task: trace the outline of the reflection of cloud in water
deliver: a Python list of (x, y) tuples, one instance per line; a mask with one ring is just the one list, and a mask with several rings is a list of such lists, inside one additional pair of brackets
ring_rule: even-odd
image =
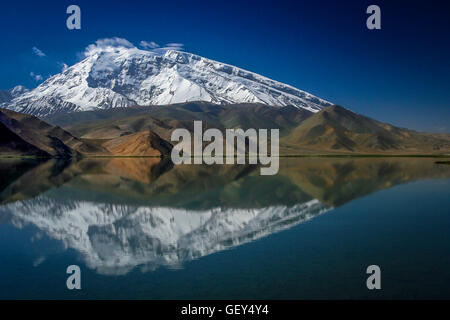
[(296, 225), (324, 212), (328, 209), (318, 201), (313, 200), (290, 207), (278, 206), (254, 209), (218, 208), (196, 211), (164, 207), (136, 207), (125, 205), (115, 205), (81, 201), (60, 200), (45, 196), (39, 196), (34, 199), (12, 203), (0, 208), (0, 214), (11, 213), (11, 223), (19, 228), (28, 223), (33, 224), (53, 238), (60, 240), (67, 246), (80, 252), (88, 266), (103, 274), (125, 274), (138, 265), (142, 265), (144, 269), (154, 269), (160, 266), (180, 267), (183, 262), (198, 258), (216, 252), (234, 247)]

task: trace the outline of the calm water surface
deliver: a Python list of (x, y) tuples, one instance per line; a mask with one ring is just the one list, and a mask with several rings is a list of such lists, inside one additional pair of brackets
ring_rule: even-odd
[[(151, 158), (116, 159), (87, 159), (72, 161), (0, 160), (0, 298), (40, 298), (211, 299), (341, 299), (350, 298), (377, 299), (450, 298), (450, 165), (436, 163), (436, 159), (412, 158), (282, 158), (277, 176), (259, 176), (259, 167), (247, 165), (231, 166), (173, 166), (170, 161)], [(382, 273), (382, 290), (370, 291), (366, 288), (366, 267), (373, 264), (380, 265)], [(81, 266), (82, 289), (69, 291), (66, 287), (66, 267), (73, 264)]]

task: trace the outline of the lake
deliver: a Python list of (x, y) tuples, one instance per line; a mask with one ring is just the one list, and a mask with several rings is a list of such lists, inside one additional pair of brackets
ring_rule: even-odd
[[(425, 158), (354, 158), (306, 157), (302, 158), (281, 158), (279, 174), (272, 176), (260, 176), (258, 165), (173, 165), (170, 160), (154, 158), (91, 158), (69, 161), (0, 159), (0, 299), (53, 299), (380, 299), (450, 298), (450, 165), (439, 159)], [(381, 290), (367, 290), (366, 267), (377, 264), (381, 270)], [(68, 290), (66, 267), (77, 264), (81, 270), (81, 290)]]

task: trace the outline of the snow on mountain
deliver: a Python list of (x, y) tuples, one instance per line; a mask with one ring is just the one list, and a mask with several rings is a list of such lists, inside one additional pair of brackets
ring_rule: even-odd
[(82, 256), (87, 265), (101, 274), (125, 274), (137, 266), (141, 266), (145, 269), (154, 269), (161, 266), (180, 267), (184, 262), (243, 244), (291, 227), (308, 220), (331, 209), (316, 199), (290, 207), (284, 206), (274, 206), (263, 208), (215, 208), (208, 210), (191, 210), (179, 208), (119, 205), (77, 200), (68, 200), (42, 195), (33, 199), (16, 202), (0, 207), (0, 214), (4, 217), (8, 217), (9, 222), (20, 228), (31, 223), (52, 238), (62, 241), (65, 247), (77, 250)]
[(12, 99), (16, 98), (25, 93), (29, 91), (28, 89), (23, 86), (19, 85), (9, 90), (0, 90), (0, 103), (9, 103)]
[(132, 47), (110, 45), (99, 47), (92, 47), (87, 51), (85, 59), (48, 79), (33, 90), (20, 95), (4, 106), (19, 112), (29, 113), (38, 116), (69, 112), (132, 106), (162, 105), (192, 101), (206, 101), (219, 104), (232, 103), (262, 103), (274, 106), (292, 105), (315, 112), (331, 104), (330, 103), (291, 86), (236, 67), (184, 52), (174, 50), (160, 51), (147, 51)]
[(25, 93), (29, 92), (29, 89), (21, 85), (18, 85), (13, 88), (9, 90), (13, 98), (16, 98)]

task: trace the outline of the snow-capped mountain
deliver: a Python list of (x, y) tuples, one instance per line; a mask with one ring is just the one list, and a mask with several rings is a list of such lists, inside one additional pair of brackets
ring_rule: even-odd
[(12, 99), (16, 98), (25, 93), (29, 91), (28, 89), (23, 86), (19, 85), (18, 85), (9, 90), (0, 90), (0, 103), (7, 103), (11, 101)]
[(86, 201), (68, 200), (41, 195), (33, 199), (16, 202), (0, 207), (0, 214), (15, 226), (20, 228), (31, 223), (52, 238), (62, 241), (65, 247), (74, 249), (80, 253), (88, 266), (102, 274), (125, 274), (137, 266), (141, 266), (145, 269), (155, 269), (161, 266), (180, 267), (184, 262), (195, 259), (220, 251), (229, 249), (297, 225), (331, 209), (315, 199), (289, 207), (285, 206), (273, 206), (262, 208), (213, 208), (209, 210), (191, 210), (178, 208), (119, 205)]
[(135, 47), (105, 46), (88, 52), (85, 59), (46, 80), (36, 88), (17, 97), (8, 103), (3, 103), (3, 106), (20, 112), (41, 116), (59, 113), (132, 106), (164, 105), (192, 101), (206, 101), (219, 104), (232, 103), (262, 103), (274, 106), (292, 105), (315, 112), (329, 105), (329, 102), (293, 87), (236, 67), (204, 58), (193, 54), (172, 50), (160, 52), (141, 50)]

